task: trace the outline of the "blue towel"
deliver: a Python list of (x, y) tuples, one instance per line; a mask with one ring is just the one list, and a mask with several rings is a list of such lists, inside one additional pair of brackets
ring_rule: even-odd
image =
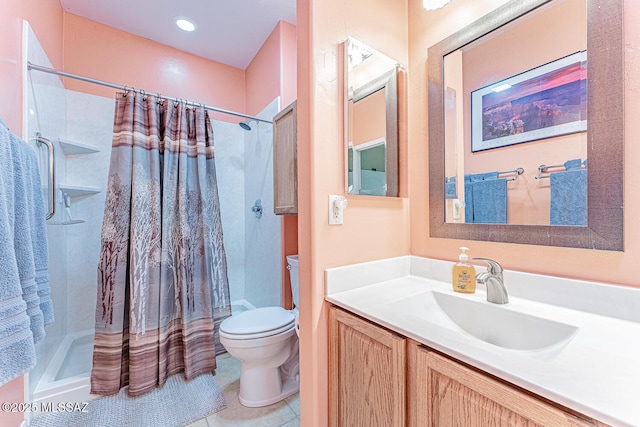
[(473, 198), (473, 223), (492, 224), (507, 224), (507, 179), (488, 179), (490, 180), (479, 181), (472, 184)]
[(35, 265), (31, 232), (33, 217), (33, 208), (31, 204), (32, 197), (30, 193), (32, 189), (29, 178), (29, 171), (27, 170), (28, 160), (27, 152), (21, 148), (28, 148), (24, 142), (11, 134), (10, 138), (13, 164), (11, 169), (14, 175), (14, 213), (15, 217), (14, 226), (14, 248), (18, 270), (23, 292), (22, 296), (27, 305), (27, 313), (31, 319), (31, 329), (36, 343), (45, 337), (44, 324), (44, 319), (38, 295), (38, 285), (36, 281)]
[(554, 173), (550, 174), (550, 191), (551, 195), (550, 208), (550, 225), (566, 225), (587, 226), (587, 169), (577, 169)]
[[(482, 183), (485, 181), (491, 181), (498, 180), (499, 172), (496, 171), (492, 172), (475, 174), (464, 174), (465, 198), (465, 223), (488, 223), (479, 221), (485, 221), (488, 217), (486, 212), (489, 210), (486, 207), (487, 202), (482, 197), (479, 203), (483, 206), (483, 212), (479, 212), (480, 217), (476, 217), (475, 207), (474, 188), (475, 183)], [(504, 220), (506, 223), (506, 185), (505, 188), (505, 211)], [(493, 188), (490, 185), (485, 188)], [(497, 222), (488, 222), (492, 224)], [(499, 215), (498, 218), (502, 218)]]
[(456, 178), (457, 177), (453, 176), (451, 177), (447, 177), (445, 180), (445, 198), (448, 199), (457, 199), (457, 193)]
[(40, 308), (43, 314), (44, 325), (54, 324), (53, 304), (51, 299), (48, 266), (48, 243), (45, 219), (46, 215), (41, 187), (40, 175), (37, 156), (30, 147), (18, 138), (12, 135), (17, 146), (22, 152), (26, 171), (25, 175), (29, 212), (31, 243), (35, 272), (35, 279)]
[(474, 222), (473, 211), (473, 184), (470, 180), (468, 182), (465, 174), (465, 181), (464, 185), (465, 197), (464, 203), (465, 217), (465, 223), (469, 224)]
[[(11, 135), (5, 126), (0, 126), (0, 279), (0, 386), (25, 373), (35, 365), (35, 352), (34, 339), (31, 330), (31, 319), (27, 314), (28, 304), (22, 299), (23, 291), (15, 247), (15, 235), (17, 222), (21, 221), (21, 216), (16, 213), (14, 198), (16, 197), (15, 176), (13, 168), (14, 154), (12, 148)], [(35, 290), (35, 278), (33, 284)]]
[(464, 184), (465, 198), (464, 202), (465, 216), (465, 223), (469, 224), (474, 222), (473, 209), (473, 183), (482, 180), (483, 178), (482, 174), (464, 174)]
[(574, 159), (566, 161), (564, 164), (565, 170), (570, 171), (568, 170), (581, 169), (582, 163), (581, 159), (579, 157), (578, 159)]

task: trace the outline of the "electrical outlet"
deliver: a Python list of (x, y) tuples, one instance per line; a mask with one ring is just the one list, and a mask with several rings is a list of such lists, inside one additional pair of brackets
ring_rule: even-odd
[(461, 201), (458, 199), (454, 199), (453, 202), (453, 218), (454, 222), (460, 222), (461, 214)]
[(328, 219), (329, 225), (343, 225), (343, 212), (347, 205), (347, 199), (343, 196), (333, 195), (329, 195), (328, 214)]

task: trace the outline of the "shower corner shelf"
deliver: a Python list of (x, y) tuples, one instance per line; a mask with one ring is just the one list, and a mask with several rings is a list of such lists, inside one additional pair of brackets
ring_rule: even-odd
[(63, 193), (67, 193), (70, 197), (74, 197), (89, 196), (99, 193), (103, 190), (98, 187), (81, 186), (67, 185), (60, 185), (60, 189)]
[(87, 154), (99, 152), (100, 150), (99, 148), (86, 144), (76, 142), (60, 138), (57, 138), (61, 148), (66, 155), (83, 154)]

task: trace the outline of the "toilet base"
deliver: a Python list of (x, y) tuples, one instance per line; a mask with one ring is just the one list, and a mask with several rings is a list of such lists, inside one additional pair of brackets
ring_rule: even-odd
[(282, 388), (280, 394), (269, 398), (264, 400), (254, 401), (256, 400), (248, 400), (244, 399), (240, 393), (239, 400), (242, 405), (248, 407), (260, 407), (269, 405), (280, 401), (298, 392), (299, 390), (299, 382), (297, 378), (286, 378), (282, 383)]

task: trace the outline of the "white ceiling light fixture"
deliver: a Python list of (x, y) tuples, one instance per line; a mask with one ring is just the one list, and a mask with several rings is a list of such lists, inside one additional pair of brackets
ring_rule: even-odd
[(423, 7), (427, 10), (435, 10), (440, 8), (444, 6), (452, 0), (423, 0)]
[(175, 21), (176, 25), (182, 30), (187, 32), (191, 32), (195, 30), (196, 29), (196, 25), (190, 20), (184, 17), (177, 17)]

